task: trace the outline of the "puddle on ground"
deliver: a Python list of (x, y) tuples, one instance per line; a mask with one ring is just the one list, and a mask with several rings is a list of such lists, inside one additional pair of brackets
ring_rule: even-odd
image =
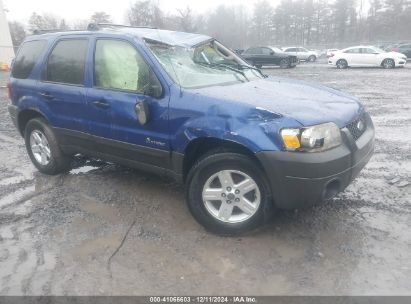
[(87, 173), (93, 170), (99, 169), (99, 167), (91, 166), (84, 166), (82, 167), (76, 168), (71, 170), (70, 173), (73, 174), (80, 174)]

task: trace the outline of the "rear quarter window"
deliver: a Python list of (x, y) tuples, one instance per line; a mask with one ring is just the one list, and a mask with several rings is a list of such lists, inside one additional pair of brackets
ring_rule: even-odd
[(35, 65), (41, 56), (46, 46), (47, 42), (44, 40), (38, 40), (36, 41), (30, 41), (23, 43), (23, 44), (18, 52), (17, 56), (14, 61), (11, 73), (12, 77), (20, 79), (25, 79), (29, 77)]

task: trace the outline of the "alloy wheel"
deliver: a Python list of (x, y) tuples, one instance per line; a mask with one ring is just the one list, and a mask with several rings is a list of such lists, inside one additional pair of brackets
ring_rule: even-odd
[(202, 195), (204, 205), (206, 209), (212, 216), (220, 221), (228, 223), (236, 223), (243, 222), (249, 219), (258, 211), (261, 201), (261, 196), (259, 188), (255, 180), (245, 173), (240, 171), (232, 170), (222, 170), (212, 175), (206, 182), (203, 188)]
[(30, 136), (30, 145), (31, 151), (35, 159), (39, 164), (43, 166), (47, 166), (50, 162), (51, 158), (51, 152), (50, 148), (49, 143), (46, 137), (41, 131), (37, 130), (33, 130)]
[(344, 60), (339, 60), (337, 63), (337, 68), (342, 69), (348, 68), (347, 67), (347, 62)]
[(383, 64), (384, 68), (389, 69), (394, 68), (395, 64), (395, 62), (391, 59), (386, 59)]

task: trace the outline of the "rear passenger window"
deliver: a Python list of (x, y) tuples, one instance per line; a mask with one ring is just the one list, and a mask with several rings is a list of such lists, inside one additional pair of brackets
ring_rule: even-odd
[(88, 40), (84, 39), (72, 39), (68, 40), (63, 40), (57, 43), (50, 55), (47, 63), (45, 80), (52, 82), (77, 85), (83, 85), (84, 81), (85, 61), (88, 48)]
[(36, 63), (40, 57), (44, 50), (47, 44), (45, 40), (40, 40), (36, 41), (29, 41), (24, 43), (21, 47), (15, 60), (13, 64), (12, 73), (12, 77), (20, 79), (25, 79), (29, 77)]
[(350, 49), (345, 51), (344, 53), (358, 54), (362, 53), (361, 52), (360, 48), (353, 48), (355, 49)]

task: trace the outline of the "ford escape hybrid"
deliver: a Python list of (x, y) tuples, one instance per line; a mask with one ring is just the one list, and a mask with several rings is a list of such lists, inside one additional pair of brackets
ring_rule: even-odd
[(144, 28), (137, 28), (109, 25), (92, 25), (87, 31), (37, 34), (27, 38), (20, 48), (14, 62), (8, 87), (11, 100), (9, 111), (13, 121), (24, 138), (29, 156), (38, 170), (46, 174), (57, 174), (69, 170), (72, 155), (79, 154), (94, 157), (169, 176), (185, 183), (188, 207), (195, 218), (208, 229), (217, 233), (230, 234), (245, 232), (262, 224), (276, 208), (294, 208), (306, 206), (332, 197), (345, 189), (370, 159), (374, 148), (374, 128), (370, 117), (357, 99), (343, 92), (317, 85), (279, 77), (267, 77), (216, 40), (203, 35)]

